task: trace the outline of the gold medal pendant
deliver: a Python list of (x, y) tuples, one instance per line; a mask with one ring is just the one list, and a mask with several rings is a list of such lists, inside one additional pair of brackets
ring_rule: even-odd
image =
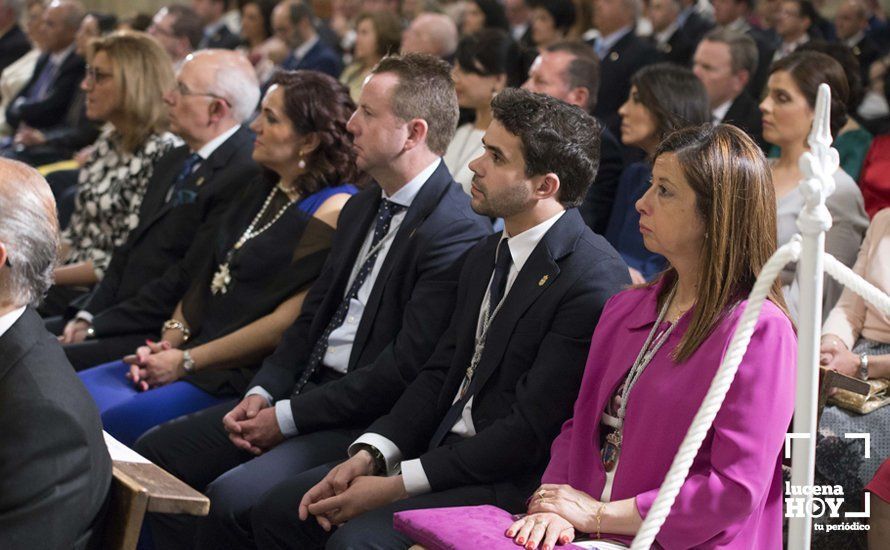
[(216, 272), (213, 276), (211, 283), (211, 291), (213, 295), (221, 294), (225, 294), (231, 281), (231, 275), (228, 262), (221, 264)]

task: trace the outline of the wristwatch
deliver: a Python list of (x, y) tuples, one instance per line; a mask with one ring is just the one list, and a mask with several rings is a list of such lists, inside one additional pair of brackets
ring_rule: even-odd
[(860, 360), (859, 367), (859, 377), (863, 380), (868, 380), (868, 363), (869, 361), (868, 356), (865, 352), (859, 355)]
[(373, 462), (373, 468), (372, 475), (384, 475), (387, 471), (387, 467), (385, 458), (381, 451), (372, 445), (361, 443), (357, 445), (358, 451), (365, 450), (371, 455)]
[(183, 353), (183, 364), (182, 362), (183, 370), (188, 374), (194, 374), (196, 365), (190, 354), (190, 350), (185, 350)]

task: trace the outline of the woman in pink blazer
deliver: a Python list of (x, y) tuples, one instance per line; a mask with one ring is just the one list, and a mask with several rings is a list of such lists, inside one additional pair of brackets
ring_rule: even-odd
[[(776, 248), (775, 199), (768, 166), (757, 145), (735, 127), (722, 125), (681, 130), (667, 137), (655, 153), (651, 187), (637, 203), (645, 246), (669, 260), (669, 267), (653, 284), (636, 287), (614, 296), (607, 306), (595, 331), (574, 415), (552, 445), (550, 462), (539, 489), (530, 497), (528, 515), (514, 523), (505, 533), (524, 547), (549, 549), (583, 535), (628, 545), (647, 515), (675, 455), (725, 353), (759, 271)], [(782, 501), (781, 451), (793, 409), (797, 340), (776, 283), (763, 309), (748, 349), (725, 400), (656, 539), (656, 546), (670, 549), (699, 548), (773, 549), (782, 547)]]

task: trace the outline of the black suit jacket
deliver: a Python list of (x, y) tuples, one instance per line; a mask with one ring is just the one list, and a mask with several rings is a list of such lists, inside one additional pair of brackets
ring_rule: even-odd
[(754, 40), (758, 51), (758, 65), (755, 74), (751, 75), (746, 90), (751, 97), (758, 101), (763, 96), (764, 90), (769, 74), (769, 69), (777, 46), (776, 37), (768, 32), (753, 26), (749, 26), (745, 33)]
[[(129, 235), (125, 244), (115, 250), (104, 278), (82, 307), (94, 315), (93, 326), (97, 336), (138, 333), (157, 329), (170, 312), (184, 292), (188, 283), (179, 264), (186, 257), (206, 256), (223, 215), (240, 195), (240, 190), (254, 179), (260, 168), (252, 161), (253, 133), (243, 125), (199, 165), (185, 185), (196, 193), (194, 202), (174, 206), (166, 197), (190, 152), (186, 145), (172, 150), (159, 160), (148, 184), (140, 210), (139, 225)], [(158, 279), (177, 280), (176, 284), (169, 285), (169, 293), (160, 300), (152, 283)]]
[(0, 37), (0, 74), (8, 66), (17, 60), (25, 54), (31, 49), (31, 45), (26, 36), (17, 23), (13, 27)]
[(337, 79), (342, 71), (342, 64), (339, 55), (327, 43), (320, 39), (312, 48), (311, 47), (299, 61), (294, 57), (293, 52), (286, 58), (282, 65), (284, 69), (291, 70), (315, 70), (329, 75)]
[(99, 414), (93, 401), (71, 367), (55, 337), (48, 333), (37, 313), (29, 307), (12, 327), (0, 337), (0, 459), (0, 544), (5, 550), (45, 548), (62, 549), (95, 547), (97, 535), (102, 535), (100, 522), (111, 480), (111, 461), (104, 442)]
[(583, 202), (579, 207), (579, 211), (586, 224), (596, 233), (601, 235), (605, 234), (621, 175), (624, 169), (624, 161), (620, 144), (613, 134), (603, 124), (602, 128), (601, 139), (600, 161), (595, 180), (588, 190)]
[[(453, 309), (461, 256), (478, 241), (491, 233), (490, 221), (471, 212), (468, 197), (454, 180), (443, 161), (419, 191), (400, 226), (376, 279), (357, 330), (349, 361), (347, 376), (291, 396), (291, 405), (297, 427), (301, 433), (338, 426), (364, 426), (390, 408), (432, 353), (447, 325)], [(304, 368), (315, 343), (325, 329), (344, 296), (358, 253), (374, 221), (382, 193), (376, 185), (352, 197), (343, 209), (326, 266), (306, 297), (300, 316), (286, 332), (274, 354), (267, 359), (250, 386), (262, 386), (276, 399), (288, 397)]]
[(473, 249), (466, 259), (459, 281), (456, 310), (447, 331), (429, 362), (388, 414), (372, 424), (366, 432), (380, 434), (395, 443), (405, 458), (419, 457), (433, 492), (469, 485), (494, 484), (498, 503), (510, 509), (520, 506), (527, 494), (518, 488), (538, 480), (548, 460), (550, 444), (571, 412), (577, 395), (594, 327), (607, 300), (630, 282), (626, 264), (604, 238), (589, 231), (575, 208), (569, 210), (553, 225), (529, 257), (506, 296), (503, 307), (492, 320), (484, 351), (470, 387), (473, 396), (472, 415), (476, 435), (428, 450), (433, 435), (453, 402), (473, 354), (478, 315), (493, 270), (495, 253), (501, 235), (494, 235)]
[(659, 60), (659, 56), (656, 50), (646, 41), (636, 36), (635, 32), (632, 30), (614, 44), (601, 63), (601, 76), (596, 109), (593, 114), (604, 122), (611, 132), (616, 136), (620, 135), (620, 118), (618, 114), (619, 107), (627, 100), (630, 89), (630, 80), (634, 73), (644, 66)]
[(852, 52), (856, 57), (859, 62), (861, 80), (863, 87), (867, 87), (869, 83), (869, 71), (871, 64), (881, 56), (881, 53), (878, 45), (872, 37), (866, 34), (852, 49)]
[(757, 103), (744, 89), (741, 94), (735, 99), (721, 122), (734, 125), (745, 131), (764, 151), (768, 151), (768, 144), (764, 141), (762, 133), (762, 114)]
[(66, 117), (72, 100), (75, 96), (80, 83), (84, 77), (85, 63), (83, 59), (72, 51), (63, 61), (48, 89), (44, 98), (39, 100), (26, 100), (29, 91), (36, 83), (50, 56), (46, 54), (41, 55), (37, 62), (33, 73), (29, 81), (7, 108), (6, 115), (7, 123), (15, 129), (22, 121), (35, 129), (51, 128)]
[(690, 58), (695, 48), (707, 32), (714, 28), (714, 23), (693, 8), (681, 27), (677, 30), (681, 36), (684, 43), (689, 45), (691, 49)]
[(698, 43), (690, 34), (684, 33), (682, 29), (677, 29), (666, 43), (662, 45), (657, 44), (654, 39), (650, 39), (650, 43), (659, 53), (661, 61), (674, 63), (683, 66), (690, 67), (694, 51)]
[(239, 36), (231, 32), (227, 25), (223, 24), (210, 36), (203, 37), (199, 44), (199, 49), (209, 49), (213, 48), (228, 49), (233, 49), (241, 45), (242, 41)]

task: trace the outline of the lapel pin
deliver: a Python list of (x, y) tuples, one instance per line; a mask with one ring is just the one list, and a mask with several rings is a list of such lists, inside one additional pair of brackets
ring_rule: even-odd
[(613, 52), (609, 55), (609, 59), (614, 62), (615, 60), (616, 62), (619, 58), (619, 56), (618, 52)]
[(199, 177), (195, 183), (196, 186), (198, 187), (202, 186), (205, 181), (205, 179), (202, 175), (201, 177)]
[(545, 285), (549, 278), (549, 276), (548, 275), (544, 275), (538, 282), (538, 286), (544, 286), (544, 283)]
[(409, 239), (413, 237), (415, 234), (417, 230), (416, 226), (415, 228), (413, 228), (408, 237)]

